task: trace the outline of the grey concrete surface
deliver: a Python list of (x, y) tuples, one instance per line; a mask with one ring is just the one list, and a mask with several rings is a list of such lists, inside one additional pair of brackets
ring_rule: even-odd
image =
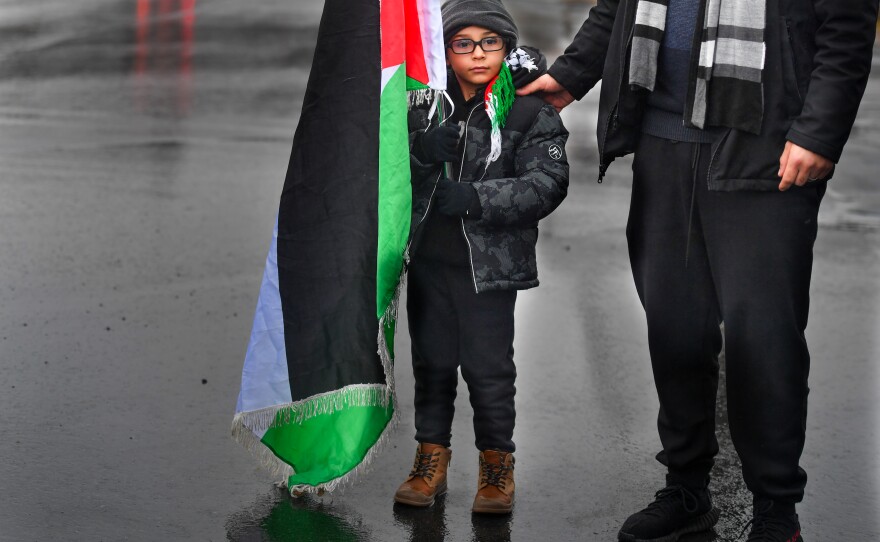
[[(403, 418), (387, 450), (357, 484), (331, 497), (295, 501), (273, 488), (272, 481), (228, 435), (248, 334), (322, 6), (321, 0), (76, 0), (0, 0), (0, 493), (0, 540), (467, 541), (611, 541), (624, 517), (647, 502), (662, 482), (655, 423), (657, 404), (648, 362), (645, 327), (627, 262), (624, 231), (629, 194), (629, 161), (615, 163), (603, 185), (595, 184), (595, 92), (563, 113), (572, 136), (573, 184), (568, 201), (543, 224), (539, 253), (542, 287), (522, 294), (517, 308), (517, 507), (511, 518), (475, 518), (469, 512), (478, 469), (466, 393), (457, 402), (449, 496), (428, 511), (392, 507), (391, 495), (409, 468), (413, 451), (412, 383), (406, 326), (399, 330), (397, 380)], [(807, 541), (864, 541), (880, 538), (880, 460), (878, 456), (878, 283), (880, 275), (880, 193), (876, 181), (880, 118), (880, 78), (873, 77), (850, 143), (823, 206), (813, 279), (813, 306), (808, 334), (813, 356), (807, 442), (802, 464), (811, 476), (800, 512)], [(554, 55), (583, 18), (588, 7), (580, 2), (509, 0), (527, 39)], [(716, 500), (725, 512), (715, 532), (695, 540), (734, 540), (748, 518), (746, 494), (726, 430), (722, 396), (718, 417), (722, 451), (714, 473)]]

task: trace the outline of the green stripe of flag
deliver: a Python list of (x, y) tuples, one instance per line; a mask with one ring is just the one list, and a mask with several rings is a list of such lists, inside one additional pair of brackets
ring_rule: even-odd
[(380, 104), (380, 115), (379, 172), (377, 282), (377, 317), (381, 319), (395, 294), (403, 263), (403, 256), (409, 231), (411, 216), (411, 198), (409, 152), (407, 121), (406, 81), (404, 65), (400, 65), (387, 83), (382, 93)]
[(313, 417), (300, 423), (285, 422), (283, 412), (276, 415), (276, 427), (270, 428), (262, 438), (262, 442), (284, 461), (293, 467), (295, 473), (287, 479), (289, 487), (304, 485), (316, 486), (339, 478), (357, 467), (361, 463), (380, 437), (392, 418), (393, 410), (390, 400), (388, 406), (350, 406), (334, 412)]

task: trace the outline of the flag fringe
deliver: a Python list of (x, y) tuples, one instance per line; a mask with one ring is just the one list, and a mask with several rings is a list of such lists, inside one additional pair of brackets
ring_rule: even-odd
[[(385, 331), (388, 323), (395, 322), (394, 332), (396, 335), (396, 325), (399, 306), (399, 301), (406, 279), (406, 272), (405, 265), (403, 265), (400, 274), (396, 288), (393, 296), (379, 321), (377, 338), (378, 352), (382, 363), (387, 385), (386, 392), (388, 395), (387, 399), (395, 399), (393, 404), (397, 404), (395, 395), (394, 372), (394, 363), (393, 356), (389, 348)], [(395, 409), (395, 417), (398, 411)]]
[(288, 477), (294, 474), (293, 468), (288, 464), (279, 459), (261, 440), (254, 431), (248, 428), (244, 420), (245, 414), (237, 414), (233, 420), (232, 431), (232, 438), (244, 447), (270, 475), (274, 478), (286, 481)]
[[(376, 456), (382, 452), (390, 440), (391, 431), (399, 425), (400, 417), (395, 387), (394, 370), (394, 359), (387, 342), (386, 327), (389, 322), (395, 322), (394, 331), (396, 335), (396, 326), (400, 297), (406, 282), (406, 267), (402, 266), (397, 286), (393, 296), (379, 321), (377, 337), (378, 353), (382, 363), (387, 385), (379, 386), (384, 395), (381, 405), (386, 406), (390, 403), (395, 406), (391, 418), (379, 438), (370, 448), (360, 463), (350, 471), (339, 477), (327, 482), (315, 486), (304, 484), (293, 485), (288, 488), (292, 497), (297, 497), (305, 493), (320, 494), (324, 492), (343, 491), (356, 479), (369, 471)], [(431, 93), (432, 97), (435, 91), (429, 89), (415, 92)]]
[[(245, 413), (237, 413), (234, 417), (231, 430), (232, 438), (242, 445), (274, 478), (280, 478), (279, 485), (287, 486), (287, 479), (296, 473), (291, 466), (280, 459), (265, 445), (257, 435), (264, 433), (270, 428), (293, 423), (299, 424), (318, 415), (330, 414), (347, 407), (363, 407), (376, 406), (387, 407), (389, 399), (396, 399), (393, 393), (387, 390), (388, 386), (381, 384), (358, 384), (318, 395), (293, 403)], [(345, 485), (364, 471), (388, 440), (390, 431), (400, 422), (396, 407), (391, 419), (380, 437), (371, 447), (360, 464), (343, 476), (317, 486), (299, 485), (290, 488), (291, 494), (306, 492), (332, 491)]]
[[(389, 443), (392, 430), (399, 424), (400, 417), (398, 408), (394, 408), (392, 417), (380, 436), (357, 466), (342, 476), (316, 486), (301, 484), (289, 487), (290, 494), (295, 497), (306, 493), (319, 494), (323, 492), (343, 491), (356, 479), (369, 471), (376, 456), (380, 454)], [(401, 270), (398, 283), (393, 296), (379, 322), (379, 330), (377, 338), (379, 356), (382, 362), (388, 386), (383, 386), (385, 395), (385, 405), (390, 401), (394, 405), (398, 405), (394, 383), (394, 361), (388, 345), (385, 331), (386, 325), (390, 320), (396, 323), (398, 313), (400, 297), (406, 281), (406, 270), (404, 265)], [(396, 324), (394, 330), (396, 332)]]
[(304, 493), (319, 494), (323, 492), (343, 491), (351, 485), (356, 479), (370, 471), (374, 460), (385, 448), (389, 444), (391, 431), (397, 424), (399, 419), (396, 408), (394, 414), (380, 437), (368, 451), (361, 462), (354, 468), (345, 474), (328, 482), (323, 483), (316, 486), (301, 484), (289, 487), (291, 496), (297, 497)]
[[(273, 477), (280, 478), (279, 485), (286, 486), (288, 480), (295, 472), (291, 466), (280, 459), (262, 442), (257, 433), (263, 434), (270, 428), (292, 423), (299, 424), (318, 415), (331, 414), (347, 407), (382, 406), (397, 405), (394, 383), (394, 370), (393, 357), (388, 346), (385, 329), (388, 322), (396, 322), (398, 313), (400, 296), (405, 283), (405, 269), (402, 269), (394, 295), (379, 322), (377, 339), (378, 351), (386, 378), (386, 384), (358, 384), (312, 396), (297, 402), (248, 412), (238, 413), (234, 416), (231, 432), (233, 439), (240, 443)], [(353, 480), (368, 471), (373, 460), (387, 444), (392, 430), (399, 424), (399, 408), (394, 408), (392, 417), (380, 436), (357, 466), (342, 476), (328, 482), (315, 486), (300, 484), (288, 488), (291, 494), (330, 492), (347, 487)]]
[(385, 384), (357, 384), (346, 386), (340, 389), (315, 395), (296, 402), (275, 406), (253, 411), (237, 413), (233, 420), (233, 434), (238, 425), (243, 425), (255, 433), (263, 433), (271, 428), (292, 424), (300, 424), (319, 415), (336, 413), (346, 407), (369, 407), (376, 406), (387, 407), (390, 395)]
[[(299, 424), (308, 419), (324, 414), (330, 414), (347, 407), (388, 406), (389, 400), (398, 401), (392, 388), (383, 384), (355, 384), (341, 389), (313, 396), (295, 403), (236, 414), (232, 421), (232, 438), (244, 447), (271, 476), (278, 479), (279, 485), (286, 486), (289, 478), (295, 474), (294, 469), (275, 455), (261, 440), (256, 433), (265, 433), (269, 428), (292, 423)], [(338, 478), (315, 486), (300, 484), (289, 488), (292, 496), (298, 493), (314, 493), (342, 489), (354, 479), (366, 472), (375, 457), (387, 444), (391, 430), (395, 428), (401, 419), (396, 408), (381, 435), (371, 447), (358, 466)], [(395, 296), (392, 310), (396, 313), (398, 295)], [(394, 371), (392, 363), (389, 370)]]
[(412, 90), (407, 92), (408, 102), (408, 109), (412, 109), (416, 107), (420, 107), (426, 104), (431, 104), (435, 102), (438, 94), (440, 91), (429, 88)]

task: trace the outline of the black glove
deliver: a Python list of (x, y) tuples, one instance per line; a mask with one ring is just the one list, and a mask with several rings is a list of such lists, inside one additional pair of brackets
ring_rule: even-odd
[(477, 192), (470, 183), (465, 183), (455, 182), (447, 178), (442, 178), (437, 183), (436, 192), (435, 190), (438, 211), (442, 214), (449, 216), (458, 217), (479, 218), (481, 214), (482, 210)]
[(428, 164), (454, 161), (458, 160), (457, 151), (459, 136), (459, 132), (458, 128), (447, 126), (439, 126), (428, 130), (420, 136), (418, 143), (421, 152), (417, 153), (417, 157), (424, 163)]
[(547, 62), (545, 57), (537, 48), (521, 45), (516, 48), (506, 57), (505, 61), (510, 68), (515, 88), (519, 89), (530, 83), (547, 72)]

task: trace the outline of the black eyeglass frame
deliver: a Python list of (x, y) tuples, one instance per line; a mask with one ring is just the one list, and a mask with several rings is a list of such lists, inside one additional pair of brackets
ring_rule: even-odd
[[(479, 45), (483, 52), (494, 52), (502, 50), (506, 46), (506, 42), (502, 36), (488, 36), (477, 41), (465, 38), (450, 41), (447, 47), (455, 54), (471, 54), (476, 48)], [(469, 50), (458, 52), (452, 45), (457, 42), (470, 42), (472, 46)], [(498, 40), (499, 44), (499, 48), (488, 49), (483, 45), (486, 40)]]

